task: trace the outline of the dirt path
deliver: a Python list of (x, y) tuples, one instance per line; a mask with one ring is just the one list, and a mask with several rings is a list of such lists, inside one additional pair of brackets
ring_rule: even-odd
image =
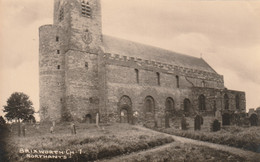
[[(166, 134), (164, 133), (160, 133), (162, 134), (170, 136), (176, 141), (178, 141), (182, 143), (191, 144), (200, 146), (204, 146), (215, 149), (215, 150), (219, 150), (231, 153), (239, 156), (244, 157), (249, 161), (255, 161), (255, 159), (259, 159), (259, 162), (260, 162), (260, 154), (249, 151), (243, 150), (241, 149), (228, 146), (222, 145), (206, 142), (200, 141), (182, 137), (177, 136), (173, 135)], [(150, 152), (156, 152), (156, 151), (170, 147), (173, 144), (169, 143), (171, 144), (168, 144), (151, 149), (139, 152), (133, 153), (129, 155), (125, 155), (124, 157), (131, 156), (139, 154)], [(103, 160), (106, 161), (112, 161), (110, 162), (118, 161), (120, 157), (115, 157), (115, 158)], [(149, 131), (153, 132), (153, 130), (146, 128), (138, 126), (135, 126), (136, 128), (146, 130), (144, 131)]]

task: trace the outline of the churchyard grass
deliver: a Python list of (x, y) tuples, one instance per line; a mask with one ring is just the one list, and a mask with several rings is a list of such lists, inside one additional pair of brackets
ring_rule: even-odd
[(50, 124), (40, 125), (38, 129), (31, 125), (27, 126), (26, 137), (18, 137), (14, 127), (9, 140), (9, 147), (10, 156), (17, 161), (25, 161), (26, 154), (22, 154), (26, 149), (31, 150), (53, 150), (51, 151), (59, 150), (64, 151), (68, 150), (73, 153), (68, 156), (67, 154), (68, 158), (77, 159), (83, 159), (89, 161), (105, 158), (112, 157), (129, 153), (149, 149), (158, 146), (175, 141), (170, 137), (166, 135), (160, 135), (156, 132), (153, 133), (142, 130), (127, 124), (116, 124), (109, 126), (101, 126), (98, 128), (94, 125), (76, 124), (77, 130), (76, 128), (77, 134), (75, 135), (71, 134), (69, 123), (67, 124), (55, 125), (54, 133), (49, 133)]
[(152, 151), (147, 151), (147, 152), (124, 156), (118, 158), (114, 158), (108, 161), (109, 162), (123, 162), (121, 161), (128, 162), (161, 162), (185, 162), (183, 161), (192, 162), (224, 162), (222, 161), (228, 162), (226, 161), (234, 162), (234, 161), (238, 162), (242, 162), (249, 161), (243, 157), (225, 152), (224, 151), (216, 150), (211, 148), (189, 144), (186, 144), (178, 142), (174, 142), (174, 143), (169, 144), (169, 146), (161, 149), (156, 149)]
[[(71, 134), (70, 123), (64, 123), (55, 125), (54, 133), (50, 133), (49, 130), (52, 124), (42, 124), (38, 126), (26, 125), (26, 137), (18, 137), (18, 136), (14, 125), (9, 137), (7, 149), (10, 161), (43, 161), (45, 160), (36, 158), (32, 159), (27, 158), (26, 154), (20, 153), (27, 149), (31, 151), (31, 149), (42, 150), (51, 150), (53, 151), (58, 150), (63, 151), (68, 150), (67, 159), (61, 161), (94, 161), (98, 160), (127, 161), (205, 161), (223, 161), (224, 158), (227, 161), (245, 161), (245, 158), (221, 151), (208, 148), (208, 147), (185, 144), (175, 141), (170, 137), (157, 132), (152, 132), (149, 130), (140, 129), (139, 126), (134, 126), (126, 124), (116, 124), (103, 126), (101, 125), (99, 129), (93, 124), (89, 125), (85, 124), (76, 124), (76, 128), (77, 134), (75, 135)], [(163, 145), (163, 147), (155, 147)]]
[(235, 126), (227, 126), (229, 127), (224, 127), (219, 131), (215, 132), (205, 131), (206, 130), (199, 131), (195, 131), (191, 129), (187, 130), (182, 130), (174, 128), (161, 128), (155, 130), (162, 132), (169, 134), (175, 135), (188, 138), (204, 141), (230, 146), (244, 149), (256, 152), (260, 152), (260, 127), (252, 127), (246, 128)]

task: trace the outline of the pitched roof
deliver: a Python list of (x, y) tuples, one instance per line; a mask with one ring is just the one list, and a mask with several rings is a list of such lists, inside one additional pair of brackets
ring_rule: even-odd
[(160, 48), (142, 44), (122, 39), (116, 38), (111, 36), (103, 35), (103, 49), (105, 53), (110, 53), (117, 54), (125, 56), (140, 58), (142, 59), (155, 61), (167, 64), (194, 69), (200, 70), (213, 73), (216, 73), (203, 59), (186, 55), (174, 52)]

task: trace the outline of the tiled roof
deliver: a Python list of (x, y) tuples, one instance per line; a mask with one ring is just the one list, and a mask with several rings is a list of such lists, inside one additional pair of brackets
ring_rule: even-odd
[(122, 39), (116, 38), (111, 36), (103, 35), (103, 49), (105, 53), (117, 54), (125, 56), (140, 58), (142, 59), (155, 61), (159, 62), (178, 66), (188, 68), (205, 71), (208, 72), (216, 73), (203, 59), (186, 55), (174, 52), (160, 48), (142, 44)]

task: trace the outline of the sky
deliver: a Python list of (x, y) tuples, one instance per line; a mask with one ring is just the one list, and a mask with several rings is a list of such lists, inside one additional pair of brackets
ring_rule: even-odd
[[(247, 109), (252, 108), (256, 108), (260, 106), (260, 21), (260, 1), (252, 0), (245, 0), (243, 1), (233, 0), (147, 0), (102, 0), (102, 9), (103, 33), (109, 35), (167, 49), (178, 52), (197, 57), (201, 57), (209, 63), (219, 74), (224, 75), (225, 86), (229, 89), (236, 90), (245, 91), (246, 95)], [(53, 0), (0, 0), (0, 115), (3, 115), (3, 106), (13, 92), (22, 92), (30, 96), (36, 111), (39, 109), (39, 97), (38, 46), (39, 42), (38, 29), (41, 25), (49, 24), (53, 24)]]

